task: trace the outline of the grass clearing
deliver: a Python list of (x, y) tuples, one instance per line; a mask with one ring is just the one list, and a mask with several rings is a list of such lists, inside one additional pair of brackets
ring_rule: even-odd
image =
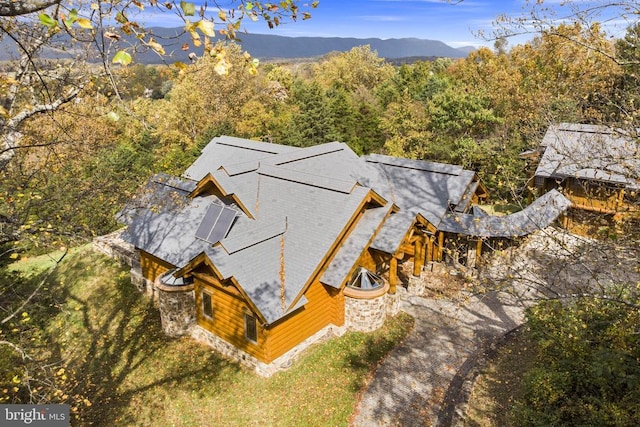
[[(8, 271), (18, 273), (24, 276), (33, 276), (43, 272), (54, 266), (59, 259), (64, 255), (65, 251), (61, 249), (50, 253), (31, 257), (24, 255), (18, 260), (12, 263), (7, 266)], [(85, 245), (69, 249), (69, 250), (65, 257), (67, 257), (75, 253), (86, 251), (92, 244), (87, 244)]]
[(411, 329), (414, 321), (409, 315), (402, 314), (390, 320), (378, 331), (368, 334), (352, 332), (308, 349), (291, 368), (266, 379), (218, 355), (209, 348), (187, 338), (171, 339), (162, 334), (159, 314), (148, 298), (140, 294), (130, 283), (128, 273), (111, 260), (85, 247), (68, 257), (50, 279), (49, 290), (59, 301), (60, 311), (46, 322), (49, 357), (64, 361), (68, 377), (57, 400), (70, 403), (78, 424), (178, 426), (208, 425), (249, 426), (347, 425), (358, 395), (374, 367)]

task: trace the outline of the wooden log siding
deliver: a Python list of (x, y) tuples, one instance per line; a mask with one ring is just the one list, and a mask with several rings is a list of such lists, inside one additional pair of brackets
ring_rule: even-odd
[[(250, 354), (265, 363), (271, 362), (331, 323), (340, 326), (344, 324), (344, 297), (339, 290), (326, 287), (316, 280), (305, 293), (308, 302), (305, 306), (275, 323), (267, 326), (258, 325), (258, 338), (257, 343), (250, 342), (245, 336), (244, 313), (252, 314), (249, 306), (240, 292), (232, 286), (224, 286), (213, 276), (201, 273), (194, 273), (198, 324), (238, 348)], [(213, 319), (208, 319), (202, 315), (201, 291), (207, 290), (212, 296)]]
[(335, 289), (326, 287), (316, 280), (309, 288), (305, 294), (308, 301), (301, 309), (267, 327), (264, 336), (264, 356), (258, 358), (265, 363), (269, 363), (281, 356), (329, 324), (340, 326), (344, 324), (344, 298), (341, 292)]
[(629, 208), (629, 204), (625, 200), (625, 191), (623, 188), (611, 187), (604, 185), (599, 185), (597, 182), (591, 183), (579, 179), (571, 178), (562, 181), (559, 186), (557, 181), (548, 177), (545, 181), (540, 194), (562, 187), (563, 194), (573, 203), (573, 207), (589, 211), (612, 214), (618, 212), (623, 211)]
[[(359, 259), (357, 265), (375, 273), (379, 272), (379, 266), (376, 262), (370, 250), (365, 250)], [(351, 280), (350, 276), (347, 280)]]
[(623, 208), (621, 201), (620, 193), (618, 192), (606, 196), (605, 194), (592, 195), (582, 191), (571, 190), (565, 191), (565, 196), (571, 200), (575, 207), (586, 210), (605, 213), (615, 213)]
[(172, 269), (176, 267), (169, 263), (146, 252), (141, 250), (140, 253), (140, 260), (141, 270), (143, 277), (153, 282), (157, 277)]
[[(262, 361), (267, 362), (266, 351), (267, 336), (268, 332), (258, 323), (257, 344), (245, 338), (245, 330), (244, 315), (248, 314), (258, 318), (251, 310), (239, 291), (232, 286), (225, 286), (213, 277), (200, 273), (194, 273), (194, 280), (196, 299), (196, 320), (199, 325), (240, 349)], [(201, 297), (203, 290), (211, 294), (213, 316), (212, 320), (202, 314), (202, 302)]]

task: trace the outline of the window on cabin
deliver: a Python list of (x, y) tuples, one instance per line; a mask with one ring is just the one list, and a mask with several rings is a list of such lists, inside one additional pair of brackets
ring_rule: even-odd
[(244, 314), (245, 324), (245, 335), (246, 339), (252, 342), (257, 343), (258, 332), (257, 329), (257, 319), (249, 314)]
[(542, 176), (537, 176), (536, 175), (534, 184), (536, 188), (544, 188), (545, 184), (545, 178)]
[(209, 319), (213, 319), (213, 311), (212, 298), (212, 294), (206, 291), (202, 291), (201, 295), (201, 299), (202, 313), (204, 317)]

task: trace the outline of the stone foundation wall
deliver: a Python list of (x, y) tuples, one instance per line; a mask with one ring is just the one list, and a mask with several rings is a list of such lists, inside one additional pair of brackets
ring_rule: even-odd
[(132, 284), (142, 293), (152, 298), (153, 301), (157, 306), (158, 302), (158, 294), (153, 282), (145, 278), (142, 274), (141, 269), (139, 263), (130, 269), (130, 276)]
[(195, 323), (196, 319), (195, 292), (193, 289), (181, 291), (166, 291), (161, 289), (157, 289), (158, 303), (163, 331), (169, 336), (174, 337), (182, 336), (188, 334)]
[(387, 298), (386, 293), (377, 297), (369, 299), (361, 299), (345, 296), (345, 325), (350, 329), (363, 332), (370, 332), (381, 327), (386, 319), (387, 309)]
[(330, 325), (322, 329), (286, 353), (270, 363), (264, 363), (253, 356), (227, 342), (199, 325), (195, 324), (190, 331), (192, 337), (196, 340), (210, 346), (215, 350), (225, 356), (253, 370), (259, 375), (265, 377), (269, 377), (277, 372), (285, 369), (291, 366), (300, 353), (312, 345), (330, 338), (340, 336), (346, 332), (346, 328)]
[(93, 239), (93, 246), (94, 250), (101, 252), (110, 257), (117, 260), (123, 265), (132, 267), (140, 261), (139, 252), (131, 245), (120, 238), (123, 228), (112, 233), (103, 236), (99, 236)]

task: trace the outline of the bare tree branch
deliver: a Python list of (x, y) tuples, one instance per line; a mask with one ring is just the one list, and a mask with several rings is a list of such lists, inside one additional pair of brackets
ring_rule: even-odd
[(14, 17), (21, 16), (40, 11), (45, 9), (51, 6), (59, 4), (62, 0), (22, 0), (18, 1), (8, 0), (0, 0), (0, 17)]
[[(60, 106), (69, 102), (76, 98), (79, 93), (82, 89), (84, 85), (80, 85), (68, 91), (66, 95), (59, 98), (51, 103), (36, 105), (28, 110), (24, 110), (8, 120), (4, 127), (3, 131), (4, 135), (0, 150), (0, 168), (4, 167), (11, 159), (14, 156), (20, 136), (17, 130), (21, 123), (30, 118), (36, 115), (57, 110)], [(41, 144), (40, 146), (52, 145), (50, 144)]]
[(57, 268), (61, 261), (64, 259), (68, 252), (68, 249), (65, 248), (65, 250), (61, 257), (55, 261), (55, 265), (51, 267), (44, 277), (42, 279), (38, 285), (29, 296), (29, 297), (24, 300), (21, 305), (17, 308), (9, 315), (2, 320), (0, 324), (4, 324), (10, 320), (14, 317), (28, 304), (44, 285), (52, 274)]
[(72, 88), (65, 96), (61, 97), (49, 104), (42, 104), (33, 106), (31, 109), (20, 112), (9, 120), (6, 125), (9, 129), (16, 130), (23, 121), (35, 115), (42, 113), (54, 111), (62, 105), (68, 103), (76, 97), (82, 89), (83, 85)]
[(1, 342), (0, 340), (0, 346), (3, 345), (10, 347), (15, 351), (20, 354), (23, 360), (30, 359), (32, 358), (28, 355), (26, 353), (24, 350), (15, 344), (8, 341), (6, 341), (2, 340)]

